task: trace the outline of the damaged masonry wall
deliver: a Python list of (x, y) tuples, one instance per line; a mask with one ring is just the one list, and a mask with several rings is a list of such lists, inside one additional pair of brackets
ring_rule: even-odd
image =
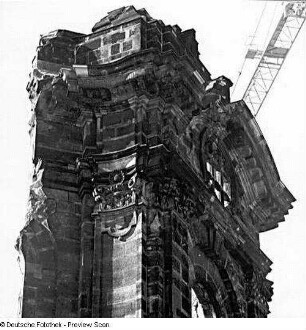
[(266, 317), (269, 312), (268, 304), (272, 295), (272, 283), (266, 279), (272, 262), (260, 251), (259, 232), (275, 228), (291, 207), (294, 198), (280, 180), (273, 158), (256, 122), (243, 101), (230, 103), (231, 81), (223, 76), (213, 79), (200, 60), (194, 29), (183, 31), (177, 26), (170, 26), (152, 18), (145, 10), (128, 6), (112, 11), (94, 26), (91, 34), (87, 35), (59, 29), (41, 37), (27, 88), (32, 105), (31, 135), (35, 168), (31, 187), (27, 220), (16, 245), (24, 256), (25, 268), (21, 313), (24, 317)]

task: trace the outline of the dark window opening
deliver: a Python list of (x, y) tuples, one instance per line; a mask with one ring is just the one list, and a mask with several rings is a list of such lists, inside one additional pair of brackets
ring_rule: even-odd
[(231, 200), (231, 186), (230, 181), (222, 171), (223, 170), (218, 170), (214, 168), (214, 167), (210, 162), (206, 162), (206, 169), (209, 177), (208, 184), (220, 202), (226, 207), (228, 206)]
[(131, 49), (132, 49), (132, 40), (128, 41), (123, 43), (123, 51), (127, 51)]
[(120, 44), (115, 44), (111, 46), (111, 55), (114, 55), (119, 53), (120, 49)]

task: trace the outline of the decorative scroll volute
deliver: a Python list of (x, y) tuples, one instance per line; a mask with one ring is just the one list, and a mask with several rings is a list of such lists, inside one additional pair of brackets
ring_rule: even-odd
[(124, 240), (131, 236), (134, 232), (137, 224), (142, 222), (142, 213), (138, 213), (135, 209), (131, 212), (127, 212), (127, 214), (122, 214), (118, 215), (116, 214), (111, 217), (105, 217), (100, 214), (100, 217), (97, 217), (96, 220), (100, 221), (100, 227), (101, 233), (107, 233), (110, 237), (116, 238), (120, 240)]

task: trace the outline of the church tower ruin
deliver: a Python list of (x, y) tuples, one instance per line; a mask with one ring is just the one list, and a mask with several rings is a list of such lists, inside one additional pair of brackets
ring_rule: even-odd
[(144, 9), (138, 10), (131, 6), (115, 9), (93, 26), (92, 34), (86, 35), (64, 30), (57, 30), (41, 37), (27, 89), (32, 103), (31, 135), (34, 167), (27, 220), (18, 240), (18, 248), (24, 257), (25, 267), (21, 317), (266, 317), (269, 312), (268, 304), (272, 295), (272, 283), (265, 278), (270, 271), (271, 262), (260, 249), (259, 238), (260, 233), (277, 227), (292, 206), (294, 198), (281, 181), (268, 146), (253, 116), (243, 101), (230, 103), (231, 80), (223, 76), (213, 79), (199, 58), (198, 46), (193, 29), (182, 31), (178, 25), (171, 26), (152, 18)]

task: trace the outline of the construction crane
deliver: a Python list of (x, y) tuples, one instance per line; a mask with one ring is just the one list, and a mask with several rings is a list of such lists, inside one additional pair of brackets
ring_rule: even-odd
[[(263, 50), (254, 47), (254, 44), (251, 44), (245, 56), (244, 64), (243, 65), (234, 88), (234, 92), (245, 63), (250, 60), (254, 60), (258, 62), (257, 66), (242, 97), (252, 112), (255, 117), (257, 115), (284, 62), (306, 19), (306, 1), (286, 1), (282, 3), (283, 8), (283, 12), (269, 40), (265, 44)], [(260, 19), (256, 29), (255, 34), (258, 28), (261, 18)], [(267, 0), (275, 2), (277, 0)]]

